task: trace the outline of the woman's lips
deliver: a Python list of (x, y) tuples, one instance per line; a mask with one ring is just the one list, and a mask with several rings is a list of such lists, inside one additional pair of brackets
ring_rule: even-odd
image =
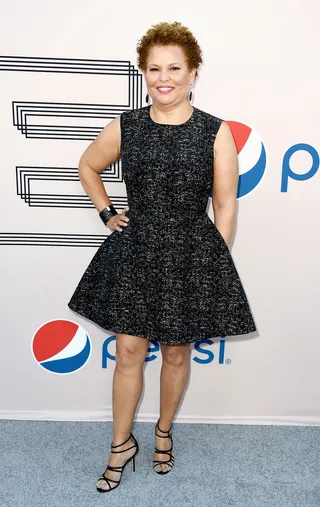
[(172, 87), (159, 87), (157, 88), (159, 92), (164, 94), (169, 93), (175, 88)]

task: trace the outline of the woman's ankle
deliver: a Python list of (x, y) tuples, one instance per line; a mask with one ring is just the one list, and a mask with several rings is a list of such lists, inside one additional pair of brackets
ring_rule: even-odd
[(114, 434), (113, 438), (111, 446), (112, 444), (112, 447), (118, 446), (116, 447), (121, 447), (122, 445), (129, 444), (132, 439), (131, 435), (131, 431), (127, 436), (124, 436), (123, 434), (115, 436)]
[(167, 421), (163, 420), (163, 421), (159, 418), (157, 425), (158, 426), (158, 430), (160, 430), (160, 433), (168, 433), (171, 429), (172, 425), (172, 421)]

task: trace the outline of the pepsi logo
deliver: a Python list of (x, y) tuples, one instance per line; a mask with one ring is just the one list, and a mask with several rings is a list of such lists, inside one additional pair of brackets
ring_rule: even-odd
[(38, 364), (48, 371), (58, 374), (67, 374), (72, 373), (80, 369), (85, 365), (89, 358), (91, 353), (91, 342), (89, 337), (84, 328), (74, 322), (67, 320), (52, 320), (42, 325), (36, 332), (32, 341), (32, 350), (34, 357)]
[(238, 155), (239, 167), (239, 180), (238, 185), (237, 198), (241, 198), (247, 195), (255, 189), (260, 184), (266, 169), (266, 152), (264, 144), (258, 133), (246, 125), (242, 123), (234, 121), (226, 121), (232, 133), (236, 146)]

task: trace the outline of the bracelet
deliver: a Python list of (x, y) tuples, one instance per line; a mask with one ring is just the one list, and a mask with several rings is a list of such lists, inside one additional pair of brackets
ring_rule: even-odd
[(111, 205), (104, 208), (99, 214), (100, 217), (104, 224), (106, 225), (106, 224), (111, 217), (117, 214), (118, 214), (112, 204)]

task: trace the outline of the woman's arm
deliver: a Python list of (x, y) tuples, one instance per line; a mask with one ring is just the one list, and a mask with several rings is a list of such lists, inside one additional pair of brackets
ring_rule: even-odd
[(234, 228), (235, 219), (236, 201), (239, 173), (237, 152), (234, 140), (231, 132), (226, 122), (222, 122), (214, 143), (213, 187), (212, 192), (212, 203), (214, 214), (214, 221), (217, 228), (223, 237), (229, 248)]
[(79, 162), (78, 171), (80, 180), (85, 191), (99, 212), (111, 203), (104, 186), (100, 174), (103, 170), (118, 159), (120, 155), (120, 144), (121, 140), (120, 121), (119, 115), (107, 125), (100, 133), (97, 137), (88, 147), (82, 155)]

